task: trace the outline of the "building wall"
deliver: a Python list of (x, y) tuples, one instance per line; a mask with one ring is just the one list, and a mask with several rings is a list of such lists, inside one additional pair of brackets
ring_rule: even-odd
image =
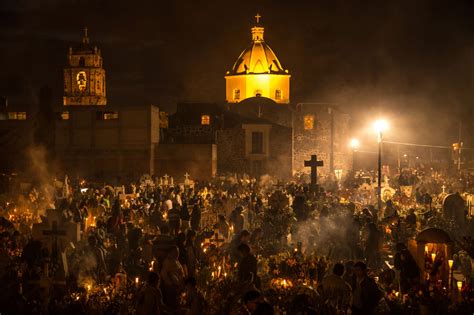
[[(349, 147), (349, 141), (350, 137), (349, 130), (349, 124), (350, 116), (335, 109), (330, 109), (328, 105), (310, 104), (298, 105), (293, 117), (294, 137), (294, 152), (293, 163), (295, 172), (309, 173), (310, 169), (304, 167), (304, 161), (310, 159), (312, 154), (316, 154), (319, 160), (324, 161), (324, 166), (318, 169), (321, 175), (328, 175), (331, 171), (331, 150), (333, 153), (333, 170), (338, 169), (343, 169), (343, 177), (352, 167), (352, 152)], [(305, 130), (304, 118), (308, 115), (314, 116), (314, 125), (312, 130)], [(331, 122), (333, 120), (333, 131), (331, 134)], [(331, 149), (331, 136), (333, 137)]]
[(177, 180), (183, 180), (186, 173), (190, 174), (192, 180), (209, 180), (217, 174), (217, 149), (215, 144), (183, 144), (185, 143), (176, 144), (170, 143), (166, 144), (162, 143), (155, 148), (155, 166), (156, 174), (162, 176), (166, 174), (171, 176)]
[[(153, 105), (144, 107), (124, 107), (118, 108), (108, 107), (107, 112), (118, 113), (118, 119), (103, 120), (99, 118), (103, 112), (102, 108), (93, 108), (95, 107), (69, 109), (69, 120), (59, 120), (56, 125), (56, 156), (63, 170), (72, 176), (108, 178), (135, 178), (145, 173), (154, 174), (154, 165), (153, 161), (155, 148), (159, 141), (159, 109)], [(72, 170), (77, 173), (71, 175)]]

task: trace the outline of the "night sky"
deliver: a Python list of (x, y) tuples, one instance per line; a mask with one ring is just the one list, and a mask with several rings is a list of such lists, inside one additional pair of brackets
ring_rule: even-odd
[[(457, 122), (462, 118), (472, 120), (474, 93), (474, 1), (363, 1), (315, 1), (190, 1), (52, 0), (0, 0), (0, 95), (6, 95), (12, 104), (35, 102), (40, 87), (46, 85), (52, 88), (57, 103), (61, 105), (62, 87), (62, 68), (65, 64), (68, 47), (80, 41), (83, 27), (88, 25), (91, 41), (101, 49), (107, 74), (108, 104), (154, 104), (171, 111), (178, 101), (223, 101), (225, 97), (224, 73), (230, 69), (240, 53), (250, 43), (250, 29), (255, 23), (254, 14), (261, 13), (266, 41), (275, 52), (283, 66), (291, 72), (292, 102), (335, 102), (354, 115), (357, 126), (375, 115), (396, 116), (400, 132), (392, 135), (392, 139), (442, 143), (454, 139)], [(465, 124), (464, 133), (472, 132), (472, 128)]]

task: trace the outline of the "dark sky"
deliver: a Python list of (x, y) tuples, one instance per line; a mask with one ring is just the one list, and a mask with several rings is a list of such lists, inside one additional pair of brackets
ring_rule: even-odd
[(202, 1), (42, 0), (0, 0), (0, 95), (7, 95), (11, 102), (34, 102), (40, 86), (49, 85), (59, 105), (62, 94), (62, 68), (65, 64), (67, 48), (80, 40), (83, 26), (88, 25), (91, 41), (101, 47), (107, 74), (108, 101), (112, 104), (153, 104), (171, 110), (178, 101), (222, 101), (225, 97), (223, 76), (250, 41), (250, 27), (254, 25), (254, 16), (258, 11), (263, 17), (261, 21), (265, 29), (265, 38), (292, 76), (291, 82), (292, 102), (336, 102), (351, 112), (360, 124), (378, 114), (399, 119), (400, 130), (416, 125), (416, 132), (396, 132), (399, 138), (422, 138), (428, 142), (438, 141), (441, 134), (448, 140), (454, 137), (454, 126), (461, 117), (473, 119), (474, 80), (474, 1), (337, 1), (226, 1), (220, 0)]

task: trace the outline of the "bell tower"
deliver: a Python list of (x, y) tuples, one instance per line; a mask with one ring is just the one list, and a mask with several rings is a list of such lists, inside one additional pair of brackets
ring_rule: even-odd
[(96, 105), (106, 105), (106, 91), (105, 70), (103, 69), (101, 51), (95, 46), (91, 46), (88, 35), (88, 29), (85, 27), (82, 42), (75, 48), (70, 47), (67, 56), (67, 65), (64, 69), (64, 89), (63, 106), (83, 105), (87, 106)]

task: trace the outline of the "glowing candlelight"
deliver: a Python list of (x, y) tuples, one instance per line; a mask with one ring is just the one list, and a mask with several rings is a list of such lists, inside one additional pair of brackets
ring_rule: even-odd
[(211, 275), (211, 279), (214, 280), (214, 272), (212, 272)]
[(436, 253), (432, 253), (431, 256), (433, 263), (435, 262), (436, 257)]
[(425, 254), (429, 253), (428, 252), (428, 245), (425, 245)]
[(227, 276), (227, 273), (225, 271), (224, 273), (224, 278), (228, 277)]
[(454, 261), (452, 260), (448, 260), (448, 264), (450, 269), (452, 269)]
[(395, 295), (398, 299), (399, 295), (399, 292), (397, 291), (396, 290)]
[(87, 286), (87, 290), (88, 292), (91, 291), (91, 286), (89, 283)]
[(135, 281), (136, 286), (140, 285), (139, 284), (139, 278), (137, 277), (136, 276)]
[(218, 271), (217, 276), (219, 279), (221, 271), (221, 266), (218, 266)]
[(284, 287), (286, 290), (287, 286), (287, 282), (285, 278), (282, 282), (283, 289)]
[(459, 292), (461, 292), (462, 286), (463, 286), (463, 282), (461, 281), (457, 281), (457, 287)]
[(294, 252), (297, 252), (299, 250), (296, 248), (295, 247)]

